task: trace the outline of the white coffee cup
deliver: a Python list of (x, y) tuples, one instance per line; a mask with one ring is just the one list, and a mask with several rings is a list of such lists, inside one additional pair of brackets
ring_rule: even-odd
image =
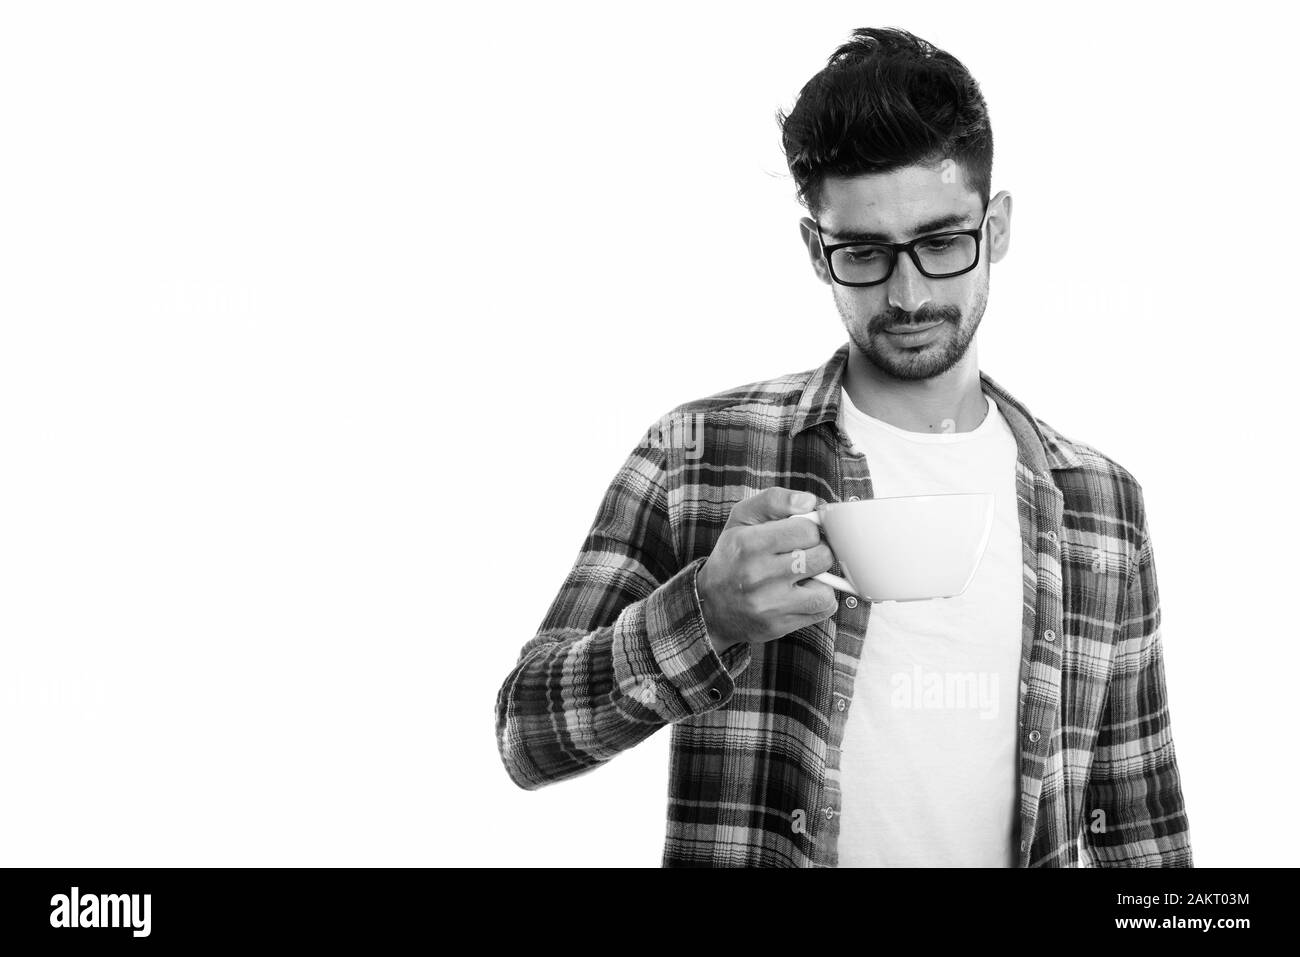
[(847, 578), (824, 573), (812, 577), (833, 587), (873, 602), (926, 600), (961, 596), (974, 578), (990, 538), (994, 519), (994, 494), (982, 492), (884, 497), (824, 504), (815, 511), (796, 515), (820, 525)]

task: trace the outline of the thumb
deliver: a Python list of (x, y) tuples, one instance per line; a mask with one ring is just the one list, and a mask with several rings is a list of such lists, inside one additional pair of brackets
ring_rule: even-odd
[(817, 504), (816, 496), (807, 492), (801, 492), (781, 487), (771, 487), (737, 504), (733, 509), (729, 518), (728, 525), (741, 524), (751, 525), (784, 519), (792, 515), (813, 511)]

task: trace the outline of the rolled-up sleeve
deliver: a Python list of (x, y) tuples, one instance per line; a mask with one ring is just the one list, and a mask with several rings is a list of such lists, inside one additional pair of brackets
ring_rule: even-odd
[(668, 507), (668, 481), (664, 449), (644, 443), (633, 450), (610, 484), (577, 557), (539, 629), (526, 644), (496, 696), (496, 731), (501, 760), (514, 783), (529, 790), (591, 770), (668, 724), (724, 707), (733, 695), (735, 678), (751, 663), (748, 644), (732, 645), (719, 654), (709, 640), (696, 588), (696, 576), (705, 558), (680, 562)]

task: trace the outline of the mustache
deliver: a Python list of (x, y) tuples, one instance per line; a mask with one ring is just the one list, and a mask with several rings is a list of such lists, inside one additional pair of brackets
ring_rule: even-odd
[(961, 309), (951, 305), (943, 306), (924, 306), (912, 313), (897, 307), (891, 307), (885, 311), (877, 314), (870, 324), (875, 331), (882, 331), (887, 328), (906, 325), (919, 326), (930, 325), (938, 321), (959, 322), (961, 318)]

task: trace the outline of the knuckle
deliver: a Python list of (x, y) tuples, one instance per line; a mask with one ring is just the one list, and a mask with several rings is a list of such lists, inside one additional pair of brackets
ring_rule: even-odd
[(792, 517), (787, 521), (796, 523), (793, 527), (793, 546), (809, 550), (821, 543), (820, 533), (816, 526), (810, 522)]
[(729, 516), (729, 525), (744, 525), (748, 523), (750, 517), (761, 504), (761, 494), (742, 498), (732, 505)]
[(747, 562), (738, 567), (736, 574), (736, 581), (742, 592), (753, 595), (762, 584), (762, 577), (753, 562)]
[(731, 546), (734, 559), (741, 564), (748, 561), (752, 554), (753, 549), (752, 536), (748, 533), (749, 529), (736, 529), (731, 538)]

